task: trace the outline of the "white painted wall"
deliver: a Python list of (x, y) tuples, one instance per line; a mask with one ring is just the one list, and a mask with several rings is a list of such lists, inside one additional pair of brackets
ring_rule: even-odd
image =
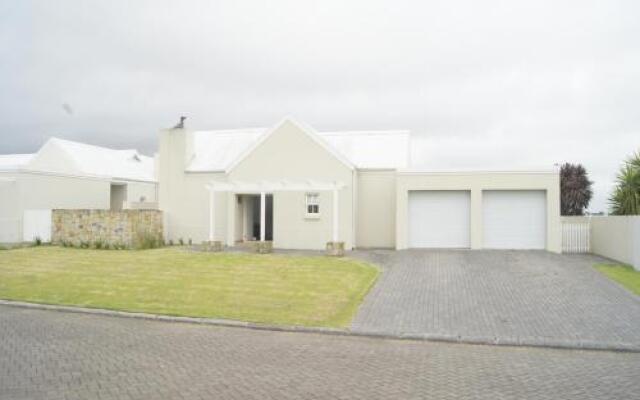
[[(230, 171), (228, 179), (249, 182), (290, 180), (295, 181), (315, 180), (326, 182), (338, 181), (346, 186), (339, 191), (339, 240), (345, 242), (345, 248), (349, 249), (353, 248), (354, 224), (354, 212), (355, 172), (336, 158), (322, 146), (306, 134), (301, 127), (287, 119), (271, 135)], [(290, 249), (324, 249), (327, 242), (332, 241), (333, 211), (332, 191), (319, 191), (320, 213), (319, 218), (306, 218), (305, 192), (273, 192), (273, 242), (275, 248)], [(234, 223), (228, 226), (227, 243), (234, 239), (236, 202), (228, 202), (227, 220)]]
[[(158, 157), (158, 174), (159, 180), (158, 193), (159, 207), (164, 213), (165, 239), (176, 242), (182, 237), (186, 242), (190, 237), (196, 244), (208, 240), (209, 202), (209, 195), (204, 185), (212, 180), (226, 181), (226, 176), (223, 172), (203, 173), (184, 173), (186, 162), (185, 158), (187, 129), (170, 129), (160, 131), (160, 143)], [(215, 239), (225, 241), (227, 229), (227, 193), (215, 193)]]
[[(12, 183), (0, 185), (0, 219), (6, 222), (0, 228), (0, 242), (18, 242), (23, 240), (23, 219), (25, 210), (44, 209), (110, 209), (110, 189), (111, 183), (109, 179), (37, 172), (20, 171), (22, 172), (0, 173), (0, 178), (16, 180)], [(143, 182), (127, 182), (133, 193), (143, 192), (148, 194), (150, 200), (155, 200), (156, 184)]]
[(40, 209), (38, 210), (25, 210), (23, 216), (23, 241), (28, 242), (33, 241), (37, 238), (39, 238), (44, 242), (51, 242), (52, 220), (52, 209)]
[(356, 248), (395, 248), (395, 204), (396, 170), (358, 170), (357, 186), (356, 229)]
[(413, 190), (469, 190), (471, 194), (471, 215), (470, 219), (471, 249), (478, 249), (483, 247), (483, 215), (482, 190), (544, 190), (546, 194), (546, 250), (561, 253), (560, 197), (559, 182), (559, 174), (555, 172), (401, 172), (397, 174), (396, 193), (396, 249), (404, 249), (408, 248), (408, 193)]
[(13, 243), (21, 241), (21, 229), (22, 217), (20, 214), (20, 208), (18, 200), (18, 183), (12, 178), (0, 174), (0, 243)]
[(596, 254), (634, 266), (634, 268), (640, 270), (640, 216), (593, 216), (590, 221), (591, 223), (591, 249), (592, 253)]

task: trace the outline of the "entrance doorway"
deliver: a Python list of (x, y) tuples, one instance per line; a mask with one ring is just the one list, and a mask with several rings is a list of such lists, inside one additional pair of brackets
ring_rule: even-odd
[[(237, 240), (244, 241), (259, 241), (261, 228), (260, 205), (260, 195), (252, 195), (237, 195), (239, 209), (241, 210), (241, 222), (238, 227), (242, 235), (237, 235)], [(265, 197), (265, 241), (273, 241), (273, 195), (268, 193)]]

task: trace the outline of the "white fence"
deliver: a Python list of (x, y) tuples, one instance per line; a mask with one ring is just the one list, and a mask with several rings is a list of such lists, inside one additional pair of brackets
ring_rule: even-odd
[(44, 242), (51, 242), (52, 220), (52, 213), (50, 209), (41, 209), (39, 210), (25, 210), (23, 220), (23, 241), (28, 242), (34, 241), (37, 237)]
[(562, 221), (562, 253), (589, 253), (591, 250), (591, 235), (590, 233), (591, 229), (589, 220), (584, 221)]
[(633, 266), (636, 270), (640, 270), (640, 216), (594, 216), (592, 217), (562, 217), (562, 247), (564, 253), (592, 253)]

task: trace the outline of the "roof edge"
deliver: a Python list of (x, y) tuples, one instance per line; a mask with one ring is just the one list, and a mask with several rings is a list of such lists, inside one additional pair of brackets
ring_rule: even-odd
[(291, 122), (318, 144), (326, 150), (339, 161), (352, 170), (357, 169), (354, 165), (322, 138), (314, 129), (307, 125), (301, 123), (290, 116), (286, 116), (271, 128), (264, 133), (250, 146), (246, 149), (233, 161), (225, 168), (225, 173), (229, 173), (234, 169), (255, 150), (263, 143), (283, 125), (287, 122)]

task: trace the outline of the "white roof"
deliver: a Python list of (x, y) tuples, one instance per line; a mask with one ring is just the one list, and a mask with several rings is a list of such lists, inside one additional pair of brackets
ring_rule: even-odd
[(63, 152), (71, 159), (79, 174), (84, 175), (112, 177), (110, 178), (149, 181), (154, 181), (154, 162), (152, 157), (142, 155), (133, 149), (118, 150), (97, 146), (56, 138), (51, 138), (47, 144), (52, 144)]
[[(409, 164), (409, 144), (410, 136), (408, 131), (350, 131), (348, 132), (316, 132), (320, 137), (355, 166), (362, 169), (371, 168), (389, 168), (393, 169), (406, 168)], [(193, 146), (193, 155), (186, 169), (190, 172), (221, 171), (225, 170), (267, 132), (270, 128), (253, 128), (249, 129), (204, 131), (195, 131), (190, 133)]]
[(10, 154), (6, 155), (0, 155), (0, 170), (5, 171), (17, 170), (22, 168), (28, 164), (32, 158), (33, 158), (34, 154)]
[(104, 177), (114, 179), (150, 181), (155, 181), (154, 174), (154, 163), (153, 158), (142, 155), (133, 149), (121, 150), (112, 149), (56, 138), (51, 138), (34, 154), (22, 154), (0, 155), (0, 171), (30, 171), (71, 174), (81, 176)]

